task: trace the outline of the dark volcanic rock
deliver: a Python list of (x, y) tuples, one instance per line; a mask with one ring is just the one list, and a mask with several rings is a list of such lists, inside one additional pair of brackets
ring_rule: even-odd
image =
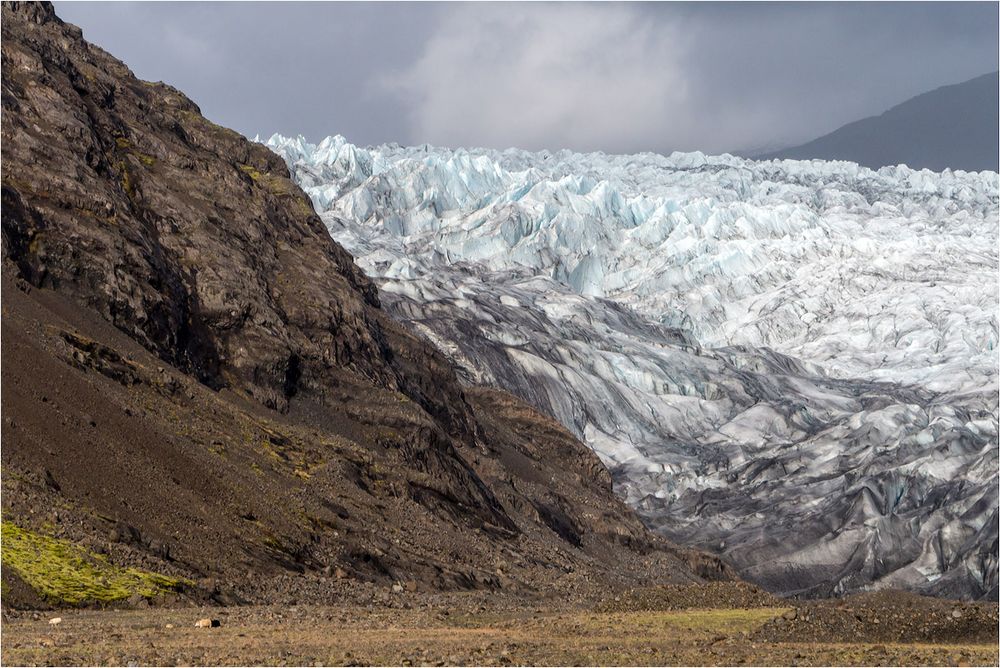
[(84, 41), (78, 28), (61, 22), (47, 4), (4, 4), (3, 9), (3, 463), (4, 519), (103, 551), (111, 564), (135, 566), (191, 580), (183, 595), (221, 603), (327, 600), (400, 581), (420, 582), (423, 589), (478, 588), (584, 595), (614, 585), (699, 581), (697, 572), (727, 577), (717, 560), (679, 550), (650, 535), (611, 492), (610, 477), (592, 453), (558, 425), (504, 393), (463, 390), (443, 355), (382, 312), (376, 289), (328, 234), (282, 161), (265, 148), (203, 118), (195, 104), (169, 85), (138, 81), (122, 63)]

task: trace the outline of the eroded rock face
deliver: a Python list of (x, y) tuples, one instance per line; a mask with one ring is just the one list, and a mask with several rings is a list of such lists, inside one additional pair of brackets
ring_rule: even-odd
[[(168, 86), (137, 81), (121, 63), (82, 41), (78, 30), (37, 8), (21, 10), (19, 5), (10, 9), (11, 23), (4, 52), (4, 251), (30, 283), (74, 295), (165, 360), (212, 387), (244, 390), (267, 407), (286, 411), (288, 400), (299, 392), (322, 393), (330, 388), (329, 369), (347, 370), (385, 389), (402, 392), (431, 414), (447, 434), (471, 444), (475, 431), (461, 392), (447, 363), (435, 350), (397, 326), (378, 310), (378, 293), (340, 246), (331, 241), (301, 191), (290, 181), (286, 166), (272, 152), (204, 119), (190, 99)], [(19, 21), (22, 12), (30, 15), (32, 22)]]
[[(208, 384), (245, 386), (261, 401), (279, 410), (302, 385), (314, 384), (325, 366), (346, 367), (386, 387), (399, 387), (405, 375), (393, 364), (391, 335), (377, 310), (377, 292), (340, 246), (325, 241), (322, 225), (299, 190), (290, 182), (286, 167), (272, 153), (203, 118), (195, 104), (170, 86), (137, 81), (123, 64), (82, 41), (79, 31), (38, 8), (13, 7), (9, 12), (21, 35), (8, 31), (10, 43), (4, 52), (5, 165), (13, 172), (6, 178), (4, 244), (24, 275), (35, 285), (54, 286), (85, 299), (119, 327), (170, 362), (192, 372)], [(32, 16), (33, 24), (17, 20), (22, 14)]]
[[(420, 581), (433, 588), (532, 588), (559, 575), (590, 586), (633, 578), (699, 580), (696, 569), (717, 577), (724, 569), (717, 561), (675, 549), (649, 533), (612, 494), (608, 474), (584, 445), (513, 397), (464, 392), (447, 358), (381, 311), (377, 290), (333, 240), (280, 159), (269, 150), (203, 118), (195, 104), (169, 85), (138, 81), (122, 63), (83, 40), (78, 28), (61, 22), (48, 4), (19, 3), (3, 5), (3, 106), (4, 418), (4, 520), (33, 524), (44, 514), (61, 535), (107, 552), (113, 560), (190, 579), (202, 593), (221, 603), (329, 597), (326, 581)], [(104, 541), (120, 525), (139, 539)]]

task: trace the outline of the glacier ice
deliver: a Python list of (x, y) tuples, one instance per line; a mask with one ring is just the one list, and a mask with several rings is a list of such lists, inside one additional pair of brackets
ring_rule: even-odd
[(285, 159), (334, 236), (380, 284), (386, 306), (442, 347), (469, 381), (505, 387), (557, 418), (594, 449), (611, 468), (618, 490), (651, 526), (678, 540), (723, 554), (746, 576), (781, 591), (821, 595), (888, 585), (966, 597), (997, 592), (998, 255), (998, 174), (915, 171), (902, 166), (871, 170), (846, 162), (755, 161), (696, 153), (614, 155), (386, 146), (359, 148), (338, 135), (315, 144), (275, 135), (266, 142)]

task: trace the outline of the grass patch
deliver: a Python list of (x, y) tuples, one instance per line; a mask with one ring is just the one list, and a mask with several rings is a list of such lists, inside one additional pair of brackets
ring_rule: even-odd
[(263, 174), (248, 165), (241, 165), (240, 169), (249, 174), (254, 181), (259, 183), (272, 195), (283, 198), (287, 197), (292, 199), (292, 205), (299, 215), (308, 216), (314, 213), (311, 203), (303, 193), (299, 191), (292, 180), (269, 173)]
[(260, 180), (262, 178), (262, 174), (257, 169), (250, 165), (244, 164), (240, 164), (239, 169), (252, 178), (255, 182)]
[(155, 158), (150, 155), (141, 152), (134, 148), (128, 139), (119, 136), (115, 138), (116, 146), (120, 149), (136, 157), (141, 163), (147, 167), (153, 166), (156, 162)]
[(29, 242), (28, 251), (30, 255), (38, 255), (41, 249), (42, 243), (42, 234), (43, 233), (39, 232), (34, 234)]
[(126, 164), (124, 160), (118, 162), (118, 166), (120, 173), (120, 182), (122, 189), (129, 198), (129, 199), (133, 199), (135, 195), (135, 191), (133, 183)]
[(788, 610), (788, 608), (737, 608), (735, 609), (695, 609), (676, 611), (662, 611), (609, 614), (607, 618), (620, 619), (625, 627), (636, 626), (652, 629), (682, 629), (709, 634), (721, 632), (728, 633), (747, 632)]
[(5, 521), (2, 525), (0, 552), (3, 567), (12, 569), (38, 593), (53, 603), (71, 605), (94, 603), (108, 603), (127, 599), (135, 594), (148, 598), (178, 590), (190, 581), (132, 568), (122, 568), (108, 563), (104, 556), (91, 553), (69, 541), (39, 534)]

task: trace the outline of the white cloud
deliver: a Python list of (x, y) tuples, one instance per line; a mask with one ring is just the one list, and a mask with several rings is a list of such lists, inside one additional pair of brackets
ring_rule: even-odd
[(652, 22), (630, 5), (564, 4), (553, 5), (527, 4), (481, 5), (466, 5), (446, 18), (427, 42), (421, 56), (404, 71), (382, 79), (381, 85), (408, 103), (412, 135), (440, 145), (517, 146), (530, 149), (571, 147), (584, 150), (613, 146), (619, 149), (640, 150), (667, 145), (690, 134), (688, 86), (681, 63), (686, 41), (677, 27)]
[(337, 132), (360, 144), (386, 142), (594, 149), (612, 152), (691, 150), (714, 152), (810, 140), (858, 118), (881, 112), (911, 96), (997, 69), (997, 3), (655, 3), (333, 3), (55, 2), (60, 16), (83, 27), (85, 36), (124, 60), (142, 78), (167, 81), (189, 94), (212, 119), (248, 134), (302, 133), (315, 141)]

